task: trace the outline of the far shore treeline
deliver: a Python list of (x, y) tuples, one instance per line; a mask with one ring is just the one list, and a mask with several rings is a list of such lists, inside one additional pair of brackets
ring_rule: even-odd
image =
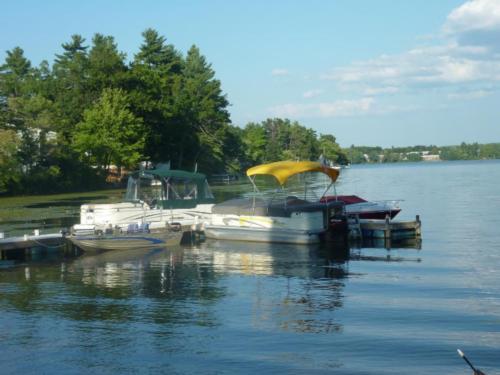
[(404, 147), (392, 147), (388, 148), (360, 146), (352, 146), (349, 148), (342, 149), (346, 155), (350, 163), (356, 164), (359, 163), (384, 163), (425, 161), (452, 160), (473, 160), (500, 159), (500, 143), (479, 144), (477, 143), (462, 143), (459, 145), (445, 146), (423, 145)]
[(95, 34), (89, 44), (81, 35), (73, 35), (51, 62), (44, 61), (35, 68), (19, 46), (8, 51), (4, 63), (0, 65), (0, 194), (44, 193), (87, 190), (105, 187), (110, 168), (127, 170), (136, 169), (141, 161), (170, 162), (172, 168), (190, 170), (195, 168), (208, 175), (218, 173), (241, 173), (252, 165), (280, 160), (315, 160), (321, 155), (337, 164), (418, 160), (430, 153), (438, 153), (441, 159), (467, 159), (500, 158), (500, 144), (480, 145), (475, 144), (450, 147), (420, 146), (416, 149), (406, 148), (353, 147), (341, 149), (332, 134), (319, 134), (297, 122), (279, 118), (269, 119), (239, 127), (231, 123), (228, 109), (230, 104), (213, 69), (196, 46), (192, 46), (185, 56), (152, 28), (143, 32), (142, 44), (130, 59), (120, 51), (112, 36)]

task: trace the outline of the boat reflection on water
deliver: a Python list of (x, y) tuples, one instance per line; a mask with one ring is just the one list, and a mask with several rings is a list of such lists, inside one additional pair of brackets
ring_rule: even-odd
[(228, 241), (208, 240), (190, 250), (200, 259), (204, 259), (218, 274), (224, 275), (224, 283), (227, 279), (234, 280), (235, 287), (243, 282), (244, 289), (232, 288), (231, 293), (237, 293), (239, 303), (249, 311), (253, 329), (306, 333), (332, 333), (342, 331), (342, 326), (336, 316), (336, 311), (343, 306), (343, 290), (348, 272), (346, 260), (337, 260), (327, 248), (320, 244), (315, 244), (306, 246), (289, 244), (252, 243), (237, 241)]
[[(137, 372), (144, 370), (143, 356), (147, 353), (163, 370), (175, 362), (174, 373), (197, 373), (184, 364), (198, 363), (198, 370), (225, 351), (232, 362), (250, 353), (271, 369), (311, 368), (297, 355), (318, 344), (326, 354), (312, 361), (323, 369), (346, 365), (342, 357), (331, 353), (331, 347), (349, 345), (351, 338), (343, 334), (359, 315), (352, 316), (353, 287), (359, 282), (360, 268), (352, 263), (373, 252), (390, 253), (384, 249), (352, 249), (345, 254), (345, 249), (331, 248), (332, 244), (300, 245), (236, 242), (210, 240), (187, 248), (180, 246), (164, 249), (111, 251), (98, 254), (85, 254), (73, 259), (61, 259), (48, 264), (30, 263), (9, 269), (1, 274), (0, 308), (8, 312), (23, 339), (22, 348), (37, 346), (41, 335), (28, 335), (23, 328), (27, 319), (33, 327), (26, 329), (44, 333), (43, 342), (64, 343), (54, 349), (61, 361), (76, 363), (75, 373), (83, 372), (98, 361), (118, 373), (125, 365)], [(286, 358), (277, 358), (270, 348), (285, 352)], [(388, 261), (381, 256), (370, 260)], [(349, 268), (357, 269), (351, 275)]]

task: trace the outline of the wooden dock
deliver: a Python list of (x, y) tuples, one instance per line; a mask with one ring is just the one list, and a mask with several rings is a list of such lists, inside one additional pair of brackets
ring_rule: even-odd
[(39, 234), (39, 231), (35, 231), (35, 233), (30, 235), (26, 234), (22, 236), (4, 238), (3, 233), (0, 233), (0, 262), (15, 260), (25, 260), (32, 259), (48, 252), (49, 251), (64, 251), (66, 245), (65, 236), (61, 233)]
[(354, 217), (348, 219), (349, 232), (350, 238), (371, 238), (390, 239), (394, 240), (412, 238), (421, 238), (421, 223), (419, 215), (417, 215), (415, 221), (393, 221), (388, 217), (384, 220), (365, 220)]
[(5, 238), (0, 238), (0, 251), (11, 250), (15, 250), (38, 247), (54, 247), (59, 246), (64, 243), (64, 237), (62, 233), (53, 233), (49, 234), (41, 234), (25, 235), (21, 236)]

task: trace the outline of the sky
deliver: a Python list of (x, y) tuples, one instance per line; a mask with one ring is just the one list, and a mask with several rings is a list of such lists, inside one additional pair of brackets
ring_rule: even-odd
[(391, 147), (422, 144), (451, 145), (463, 142), (500, 142), (500, 0), (441, 0), (437, 1), (351, 0), (266, 1), (262, 0), (168, 0), (49, 1), (18, 0), (2, 3), (0, 17), (0, 62), (5, 60), (6, 52), (19, 45), (35, 66), (45, 59), (50, 63), (73, 34), (81, 34), (89, 43), (96, 32), (114, 37), (120, 50), (131, 60), (142, 42), (141, 33), (147, 28), (154, 28), (184, 54), (195, 43), (212, 66), (231, 105), (229, 109), (233, 124), (240, 126), (274, 117), (288, 118), (323, 134), (334, 134), (341, 146), (359, 145)]

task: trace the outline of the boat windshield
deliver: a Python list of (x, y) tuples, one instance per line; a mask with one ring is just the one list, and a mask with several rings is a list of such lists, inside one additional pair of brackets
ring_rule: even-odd
[(214, 198), (207, 181), (201, 182), (186, 178), (177, 178), (146, 175), (140, 176), (130, 176), (128, 180), (127, 189), (124, 200), (133, 202), (142, 201), (151, 206), (155, 206), (169, 201), (206, 200), (210, 200)]
[(162, 181), (151, 176), (147, 176), (137, 177), (130, 176), (128, 180), (127, 189), (125, 196), (125, 201), (142, 201), (148, 203), (150, 205), (156, 201), (164, 200), (165, 198), (163, 186)]
[(166, 194), (165, 199), (170, 200), (213, 199), (213, 195), (206, 180), (202, 185), (190, 179), (180, 179), (166, 178), (164, 181)]

